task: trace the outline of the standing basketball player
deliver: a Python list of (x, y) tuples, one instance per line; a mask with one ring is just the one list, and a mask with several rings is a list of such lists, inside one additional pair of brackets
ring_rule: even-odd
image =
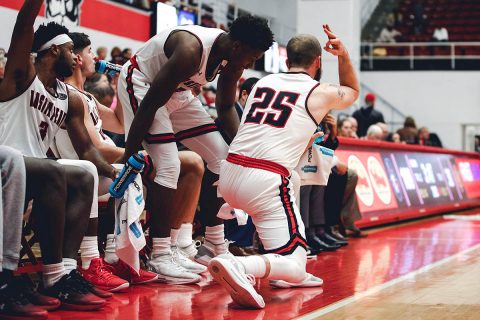
[[(177, 147), (175, 141), (181, 141), (185, 146), (199, 154), (207, 163), (207, 173), (204, 179), (208, 179), (210, 187), (217, 180), (220, 167), (220, 161), (226, 158), (228, 148), (218, 131), (211, 118), (203, 108), (199, 100), (194, 97), (191, 90), (198, 90), (201, 86), (214, 79), (219, 74), (216, 104), (219, 117), (223, 124), (226, 132), (231, 136), (235, 135), (239, 121), (234, 107), (237, 82), (245, 68), (249, 67), (272, 45), (273, 35), (264, 19), (251, 16), (243, 16), (233, 21), (229, 34), (219, 29), (196, 26), (180, 26), (165, 30), (148, 41), (123, 67), (118, 86), (118, 93), (124, 112), (127, 140), (124, 161), (133, 153), (141, 149), (142, 141), (147, 152), (153, 159), (157, 172), (153, 192), (156, 196), (152, 205), (152, 211), (165, 213), (163, 217), (152, 215), (151, 235), (153, 239), (152, 260), (148, 263), (152, 270), (169, 269), (173, 270), (177, 268), (171, 257), (170, 242), (170, 230), (174, 224), (175, 214), (172, 209), (180, 168)], [(217, 212), (215, 208), (207, 221), (206, 234), (206, 243), (200, 248), (195, 261), (206, 264), (212, 256), (229, 251), (224, 239), (223, 221), (215, 217)], [(216, 193), (213, 202), (217, 201)]]
[[(77, 57), (74, 73), (65, 79), (68, 88), (77, 92), (84, 103), (85, 113), (85, 125), (93, 143), (104, 157), (112, 162), (123, 156), (125, 150), (116, 146), (112, 140), (103, 133), (103, 128), (111, 132), (120, 133), (124, 132), (122, 109), (119, 105), (114, 111), (98, 102), (92, 95), (84, 90), (85, 79), (95, 74), (95, 57), (92, 51), (90, 38), (85, 33), (70, 33), (69, 35), (74, 44), (74, 52)], [(90, 219), (92, 226), (81, 244), (82, 273), (87, 280), (98, 287), (110, 291), (120, 291), (124, 285), (119, 277), (133, 284), (145, 283), (157, 280), (157, 274), (143, 270), (137, 275), (135, 271), (119, 259), (115, 253), (114, 234), (107, 234), (105, 261), (108, 268), (98, 268), (105, 263), (100, 257), (98, 249), (97, 230), (97, 220)], [(179, 182), (179, 191), (175, 200), (179, 224), (192, 221), (197, 206), (203, 172), (203, 161), (198, 155), (190, 151), (181, 151), (179, 155), (181, 162), (181, 172)], [(178, 279), (174, 275), (160, 274), (160, 281), (168, 283), (176, 284), (194, 283), (200, 281), (201, 277), (197, 274), (206, 271), (206, 267), (196, 263), (179, 254), (174, 254), (176, 261), (187, 270), (183, 272), (184, 276), (190, 272), (190, 280)], [(61, 158), (72, 159), (78, 159), (77, 155), (66, 130), (60, 129), (55, 138), (55, 149)], [(107, 194), (112, 180), (106, 177), (99, 177), (97, 197)], [(149, 189), (152, 181), (149, 174), (152, 168), (144, 170), (144, 180)], [(172, 251), (178, 251), (177, 240), (172, 238)], [(191, 233), (187, 234), (187, 244), (192, 244)], [(156, 196), (151, 192), (146, 201)]]
[[(43, 2), (42, 0), (27, 0), (21, 8), (14, 28), (9, 52), (11, 57), (6, 65), (5, 80), (1, 83), (0, 98), (0, 143), (16, 148), (26, 156), (44, 158), (56, 132), (64, 125), (67, 129), (80, 159), (87, 159), (93, 162), (76, 160), (59, 160), (64, 166), (67, 178), (68, 195), (65, 222), (65, 239), (63, 249), (63, 261), (51, 265), (44, 273), (45, 293), (60, 299), (65, 306), (82, 310), (99, 309), (106, 301), (93, 295), (89, 291), (103, 297), (111, 296), (111, 294), (93, 287), (78, 273), (76, 259), (80, 243), (84, 235), (88, 221), (88, 212), (92, 205), (92, 191), (82, 192), (82, 188), (91, 188), (91, 181), (82, 168), (87, 169), (93, 176), (97, 175), (97, 167), (100, 174), (113, 178), (117, 175), (115, 169), (107, 163), (93, 146), (83, 123), (83, 103), (76, 93), (68, 91), (65, 85), (57, 79), (72, 75), (74, 64), (73, 45), (66, 28), (54, 23), (40, 26), (33, 34), (33, 24)], [(38, 54), (34, 66), (31, 61), (30, 54), (32, 50)]]
[(319, 41), (311, 35), (299, 35), (292, 38), (287, 45), (287, 64), (290, 72), (271, 75), (259, 80), (248, 99), (239, 130), (231, 145), (227, 159), (221, 166), (219, 189), (224, 198), (232, 207), (239, 208), (250, 213), (264, 247), (269, 254), (239, 258), (226, 254), (220, 255), (209, 262), (209, 270), (216, 281), (226, 288), (236, 302), (246, 307), (261, 308), (265, 306), (264, 300), (255, 290), (251, 282), (252, 277), (272, 279), (275, 286), (282, 287), (320, 286), (324, 281), (306, 272), (306, 244), (304, 227), (294, 197), (290, 175), (293, 169), (297, 164), (318, 124), (331, 108), (341, 109), (351, 105), (358, 97), (359, 83), (348, 54), (341, 41), (330, 30), (329, 26), (324, 26), (324, 30), (329, 38), (324, 50), (338, 57), (340, 86), (318, 83), (321, 72), (321, 47)]

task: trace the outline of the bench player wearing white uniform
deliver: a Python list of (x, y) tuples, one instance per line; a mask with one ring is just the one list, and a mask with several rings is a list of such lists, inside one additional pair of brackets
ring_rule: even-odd
[[(103, 128), (109, 131), (121, 134), (124, 132), (122, 108), (119, 104), (114, 111), (101, 104), (89, 93), (84, 91), (84, 85), (86, 78), (92, 76), (95, 72), (95, 57), (91, 49), (91, 42), (87, 34), (81, 33), (70, 33), (74, 46), (74, 52), (77, 56), (77, 63), (73, 75), (65, 79), (68, 88), (79, 93), (85, 105), (85, 125), (93, 143), (108, 162), (113, 162), (123, 156), (125, 149), (117, 147), (113, 141), (103, 132)], [(155, 281), (158, 277), (156, 273), (141, 270), (139, 275), (116, 256), (115, 251), (114, 234), (107, 234), (105, 261), (101, 259), (98, 251), (97, 228), (97, 220), (95, 220), (91, 230), (87, 230), (88, 241), (83, 240), (81, 248), (82, 273), (86, 279), (95, 285), (106, 290), (115, 291), (122, 289), (121, 284), (127, 280), (132, 284), (141, 284)], [(191, 224), (193, 217), (198, 201), (201, 179), (203, 175), (203, 161), (198, 155), (190, 151), (182, 151), (179, 155), (181, 159), (182, 174), (179, 183), (182, 192), (179, 192), (181, 202), (185, 204), (178, 209), (185, 211)], [(57, 134), (55, 140), (56, 151), (62, 158), (73, 159), (78, 159), (66, 130), (60, 130)], [(205, 267), (185, 258), (183, 255), (178, 254), (174, 257), (188, 270), (195, 273), (200, 273), (206, 271)], [(94, 199), (108, 195), (108, 188), (113, 181), (106, 177), (99, 177), (98, 188), (98, 194), (94, 195)], [(178, 283), (178, 276), (161, 274), (161, 280), (168, 283)], [(199, 281), (201, 277), (195, 274), (190, 274), (190, 279), (180, 283), (190, 283)], [(149, 169), (145, 168), (144, 177), (148, 186), (152, 169), (150, 164)], [(191, 230), (186, 232), (187, 244), (192, 244)], [(105, 263), (110, 268), (97, 268)], [(178, 250), (175, 243), (173, 250)], [(118, 166), (123, 167), (119, 163), (113, 166)], [(185, 214), (179, 216), (184, 219)], [(115, 226), (111, 225), (111, 232)], [(182, 273), (188, 272), (183, 269)]]
[[(172, 263), (170, 247), (170, 229), (174, 226), (175, 214), (172, 205), (180, 169), (176, 141), (181, 141), (185, 146), (199, 154), (207, 163), (208, 172), (205, 176), (213, 189), (213, 184), (218, 178), (221, 160), (226, 158), (228, 148), (211, 119), (191, 90), (199, 90), (201, 86), (212, 80), (219, 74), (216, 104), (219, 117), (229, 135), (233, 137), (238, 127), (239, 120), (234, 107), (237, 82), (245, 69), (251, 66), (272, 44), (273, 36), (265, 20), (251, 16), (242, 16), (232, 23), (229, 34), (219, 29), (196, 26), (183, 26), (171, 28), (161, 32), (148, 41), (123, 67), (118, 84), (118, 95), (124, 110), (125, 130), (127, 137), (124, 161), (133, 153), (139, 150), (143, 142), (146, 150), (153, 160), (157, 171), (153, 192), (156, 196), (151, 208), (151, 212), (163, 212), (162, 217), (155, 213), (151, 218), (151, 234), (153, 242), (152, 260), (148, 263), (153, 270), (157, 269), (162, 265), (167, 266)], [(224, 240), (223, 221), (216, 218), (217, 210), (207, 213), (206, 240), (215, 252), (225, 252), (229, 249)], [(219, 202), (214, 191), (212, 203)]]
[[(7, 63), (5, 78), (1, 85), (0, 100), (0, 143), (16, 148), (26, 156), (41, 158), (45, 158), (48, 149), (60, 127), (65, 126), (81, 159), (86, 159), (94, 162), (85, 161), (59, 160), (67, 174), (68, 198), (65, 219), (65, 234), (63, 248), (63, 260), (49, 266), (44, 272), (45, 294), (59, 298), (64, 305), (81, 310), (96, 309), (102, 307), (105, 301), (92, 294), (107, 297), (112, 295), (90, 285), (77, 271), (76, 256), (89, 219), (86, 214), (91, 208), (92, 194), (92, 190), (85, 192), (84, 188), (92, 186), (92, 178), (77, 166), (87, 169), (94, 176), (98, 173), (114, 178), (117, 171), (105, 161), (91, 143), (83, 122), (83, 104), (78, 95), (72, 92), (58, 79), (72, 74), (74, 65), (73, 44), (68, 35), (68, 29), (53, 23), (41, 26), (33, 35), (33, 24), (43, 2), (39, 0), (27, 0), (19, 13), (13, 32), (10, 50), (11, 57)], [(34, 66), (31, 61), (30, 54), (32, 50), (38, 54)], [(63, 237), (60, 233), (59, 240)]]
[(297, 164), (318, 124), (331, 108), (342, 109), (352, 104), (358, 98), (359, 84), (348, 54), (342, 43), (330, 30), (328, 26), (323, 27), (329, 39), (324, 50), (338, 56), (340, 86), (318, 83), (321, 67), (321, 46), (317, 39), (310, 35), (299, 35), (292, 38), (287, 45), (287, 50), (289, 73), (270, 75), (258, 81), (249, 97), (238, 132), (231, 145), (227, 159), (221, 166), (219, 189), (225, 200), (233, 207), (242, 209), (250, 214), (265, 249), (269, 254), (239, 258), (227, 254), (216, 257), (209, 264), (209, 271), (217, 281), (228, 290), (234, 300), (241, 305), (256, 308), (263, 308), (265, 304), (263, 298), (257, 293), (249, 280), (253, 277), (271, 279), (273, 284), (278, 287), (313, 286), (322, 286), (322, 280), (306, 272), (306, 243), (304, 226), (295, 201), (289, 176)]

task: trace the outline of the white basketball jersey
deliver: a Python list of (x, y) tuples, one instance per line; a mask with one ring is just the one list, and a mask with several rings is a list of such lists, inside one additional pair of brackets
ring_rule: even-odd
[[(148, 41), (139, 49), (135, 55), (139, 70), (144, 74), (147, 81), (151, 83), (161, 68), (169, 60), (164, 51), (164, 46), (170, 35), (180, 30), (189, 32), (198, 38), (202, 46), (202, 55), (200, 65), (198, 71), (188, 80), (179, 85), (179, 87), (189, 90), (196, 87), (200, 87), (209, 82), (214, 80), (219, 70), (219, 65), (208, 80), (206, 77), (206, 68), (209, 55), (212, 47), (216, 40), (224, 31), (220, 29), (203, 27), (194, 25), (179, 26), (167, 29), (156, 35)], [(124, 68), (129, 68), (127, 64)]]
[(15, 148), (27, 156), (41, 158), (45, 158), (50, 145), (53, 141), (54, 137), (57, 132), (63, 125), (68, 112), (68, 91), (64, 83), (57, 80), (56, 94), (54, 95), (47, 91), (41, 81), (36, 76), (28, 88), (22, 94), (8, 101), (0, 101), (0, 145), (6, 145)]
[(310, 93), (320, 84), (305, 73), (282, 73), (269, 75), (258, 81), (247, 99), (246, 105), (238, 132), (230, 146), (230, 153), (238, 154), (252, 158), (266, 160), (282, 165), (290, 172), (294, 169), (305, 150), (309, 140), (316, 129), (317, 124), (307, 108), (306, 102)]
[[(89, 114), (94, 124), (95, 128), (100, 140), (107, 144), (115, 146), (115, 143), (103, 132), (102, 127), (102, 121), (100, 117), (96, 102), (93, 96), (88, 93), (80, 91), (74, 87), (67, 84), (68, 89), (77, 91), (86, 101), (88, 106)], [(55, 137), (55, 145), (52, 149), (56, 156), (65, 159), (79, 159), (77, 154), (72, 144), (68, 134), (67, 129), (60, 129)]]

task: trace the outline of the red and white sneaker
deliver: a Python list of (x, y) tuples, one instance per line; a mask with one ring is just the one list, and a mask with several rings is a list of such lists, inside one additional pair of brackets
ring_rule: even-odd
[(138, 274), (132, 267), (120, 259), (114, 264), (110, 264), (105, 261), (105, 264), (114, 275), (129, 282), (129, 283), (133, 285), (138, 284), (143, 284), (153, 282), (158, 280), (158, 274), (141, 269), (140, 269)]
[(89, 268), (87, 269), (80, 268), (81, 273), (84, 278), (93, 285), (98, 288), (104, 290), (112, 292), (116, 292), (124, 290), (129, 287), (129, 282), (113, 274), (109, 266), (106, 265), (102, 258), (96, 258), (91, 261)]

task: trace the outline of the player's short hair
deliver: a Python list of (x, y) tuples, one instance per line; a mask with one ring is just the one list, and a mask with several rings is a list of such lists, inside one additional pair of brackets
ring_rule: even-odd
[(238, 97), (240, 100), (243, 91), (245, 90), (247, 93), (249, 95), (255, 85), (259, 80), (259, 78), (253, 77), (246, 79), (241, 85), (239, 91), (239, 97)]
[(291, 67), (306, 67), (310, 66), (315, 59), (320, 56), (322, 51), (320, 43), (317, 38), (311, 35), (307, 34), (300, 34), (295, 36), (290, 39), (287, 45), (287, 56), (289, 63)]
[(72, 40), (74, 45), (74, 52), (78, 54), (79, 53), (85, 48), (91, 45), (91, 40), (90, 40), (88, 35), (84, 33), (76, 32), (71, 32), (70, 34), (69, 32), (69, 36)]
[[(42, 45), (43, 45), (57, 36), (63, 34), (69, 34), (69, 30), (65, 27), (55, 22), (49, 22), (48, 24), (44, 24), (40, 25), (38, 29), (35, 31), (34, 36), (32, 48), (32, 52), (38, 53), (38, 51)], [(42, 56), (39, 52), (38, 57)]]
[(233, 40), (242, 42), (253, 48), (258, 49), (265, 51), (271, 47), (273, 43), (273, 34), (268, 25), (267, 20), (262, 18), (249, 15), (243, 15), (233, 21), (230, 27), (229, 35)]

